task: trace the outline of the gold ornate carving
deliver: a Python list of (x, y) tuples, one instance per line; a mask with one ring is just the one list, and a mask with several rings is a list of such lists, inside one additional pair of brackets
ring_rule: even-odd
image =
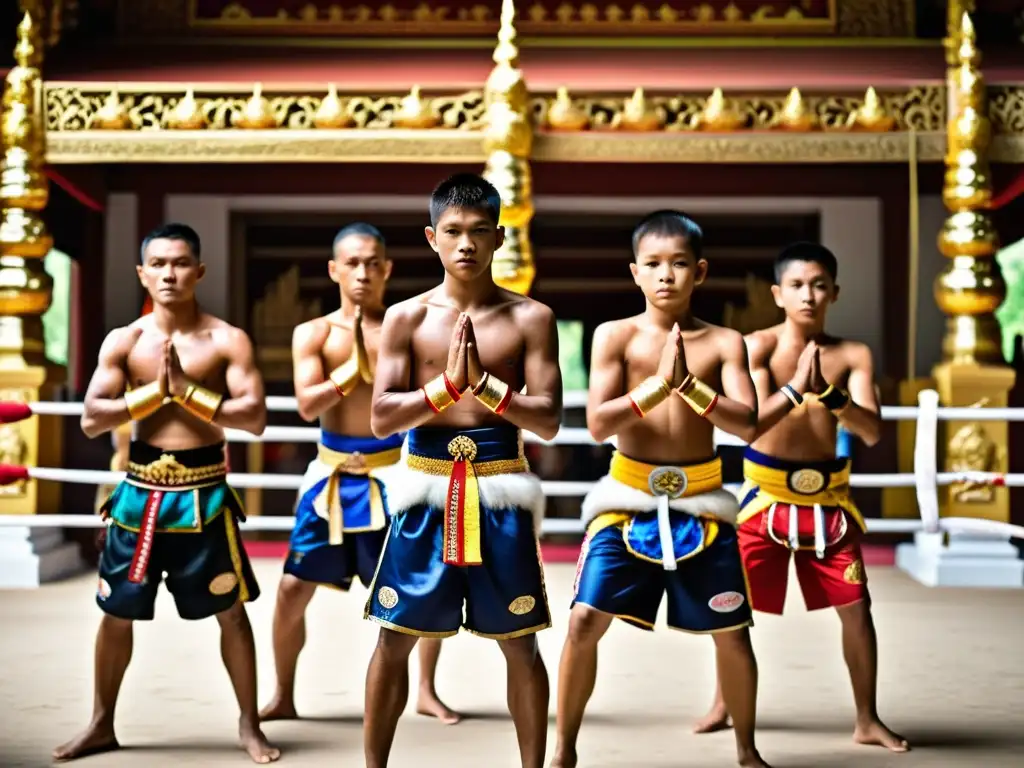
[(988, 87), (988, 113), (994, 134), (1005, 134), (1024, 135), (1024, 87), (1017, 85), (999, 85)]
[[(947, 449), (947, 461), (950, 472), (989, 472), (996, 471), (1000, 459), (998, 446), (988, 435), (983, 425), (979, 422), (972, 422), (962, 427), (951, 436)], [(995, 488), (989, 484), (968, 482), (952, 485), (950, 492), (954, 501), (964, 503), (991, 503), (995, 497)]]
[(292, 372), (291, 337), (294, 328), (300, 324), (323, 314), (320, 299), (304, 300), (300, 292), (299, 270), (297, 266), (286, 271), (267, 287), (263, 296), (253, 303), (251, 313), (251, 331), (255, 345), (257, 358), (261, 372), (266, 379), (272, 381), (291, 380)]
[(838, 35), (850, 37), (898, 37), (913, 38), (915, 34), (916, 19), (915, 0), (839, 0), (837, 4), (838, 16)]
[(746, 306), (738, 307), (730, 302), (725, 304), (723, 324), (743, 334), (748, 334), (775, 325), (783, 319), (784, 313), (775, 303), (771, 288), (771, 283), (748, 273), (745, 279)]
[(893, 130), (896, 121), (886, 111), (873, 87), (869, 87), (865, 94), (864, 104), (852, 115), (848, 124), (852, 129), (859, 130), (883, 132)]
[[(483, 164), (486, 159), (480, 132), (436, 129), (430, 131), (395, 129), (387, 131), (357, 130), (324, 131), (315, 129), (298, 131), (210, 131), (126, 132), (92, 131), (57, 132), (50, 135), (48, 160), (53, 164), (140, 163), (379, 162)], [(834, 132), (753, 134), (746, 132), (727, 134), (663, 132), (639, 134), (587, 131), (578, 133), (540, 133), (533, 140), (532, 159), (545, 162), (718, 163), (906, 163), (910, 157), (907, 134)], [(944, 158), (946, 139), (944, 131), (917, 134), (919, 162), (938, 162)], [(1024, 137), (997, 137), (993, 146), (993, 160), (1024, 163)]]

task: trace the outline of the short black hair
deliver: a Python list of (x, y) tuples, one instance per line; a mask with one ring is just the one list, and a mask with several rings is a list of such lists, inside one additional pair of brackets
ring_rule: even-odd
[(198, 235), (193, 228), (185, 224), (172, 222), (163, 225), (153, 230), (143, 239), (140, 251), (140, 260), (145, 262), (147, 248), (152, 241), (161, 239), (182, 241), (188, 245), (193, 256), (197, 261), (201, 261), (201, 243)]
[(633, 253), (635, 258), (638, 252), (639, 246), (643, 238), (649, 235), (674, 237), (682, 237), (687, 243), (695, 258), (702, 259), (703, 231), (697, 223), (683, 213), (675, 210), (659, 210), (645, 216), (638, 222), (633, 231), (632, 238)]
[(334, 239), (332, 247), (332, 251), (336, 251), (337, 247), (341, 241), (350, 236), (360, 236), (372, 238), (379, 243), (382, 247), (386, 246), (384, 237), (376, 227), (370, 224), (362, 222), (356, 222), (347, 225), (338, 231)]
[(479, 175), (470, 173), (460, 173), (452, 176), (438, 184), (431, 194), (429, 209), (431, 226), (435, 226), (443, 214), (450, 208), (456, 208), (484, 212), (497, 227), (501, 210), (501, 199), (499, 193), (492, 184)]
[(774, 263), (774, 278), (777, 285), (781, 283), (782, 276), (789, 265), (795, 262), (806, 262), (818, 264), (825, 269), (834, 283), (837, 279), (838, 271), (838, 265), (836, 257), (828, 248), (821, 244), (807, 241), (801, 241), (786, 246), (777, 256)]

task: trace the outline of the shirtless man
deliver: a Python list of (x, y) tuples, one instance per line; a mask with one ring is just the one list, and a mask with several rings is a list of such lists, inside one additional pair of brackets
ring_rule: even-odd
[[(815, 243), (796, 243), (784, 249), (776, 259), (773, 292), (777, 305), (785, 311), (784, 323), (747, 336), (750, 364), (760, 406), (756, 437), (745, 453), (739, 534), (741, 550), (750, 581), (753, 609), (777, 615), (783, 614), (791, 551), (807, 610), (835, 607), (842, 625), (843, 652), (851, 677), (856, 709), (855, 741), (905, 753), (909, 743), (884, 725), (876, 712), (877, 644), (860, 545), (866, 524), (849, 494), (850, 461), (835, 457), (839, 424), (870, 446), (879, 442), (881, 425), (870, 350), (864, 344), (829, 336), (823, 331), (828, 308), (838, 297), (836, 257), (825, 247)], [(698, 731), (726, 728), (732, 708), (719, 695)]]
[(158, 587), (165, 575), (181, 619), (196, 620), (216, 616), (221, 628), (221, 654), (240, 706), (239, 735), (242, 747), (257, 764), (276, 761), (281, 753), (265, 739), (258, 720), (255, 646), (244, 603), (258, 598), (259, 590), (243, 546), (238, 524), (244, 517), (241, 502), (226, 482), (224, 428), (235, 428), (261, 436), (267, 420), (263, 384), (255, 364), (251, 341), (244, 332), (202, 311), (195, 300), (195, 287), (204, 274), (199, 238), (189, 226), (170, 223), (149, 234), (143, 242), (138, 277), (154, 302), (153, 312), (106, 336), (86, 397), (81, 429), (91, 438), (135, 421), (135, 436), (130, 446), (127, 475), (101, 508), (109, 524), (99, 567), (97, 602), (104, 613), (98, 632), (95, 655), (95, 697), (93, 718), (85, 731), (53, 752), (56, 760), (67, 760), (119, 748), (113, 723), (119, 690), (133, 650), (133, 622), (152, 620)]
[(546, 504), (541, 485), (524, 458), (521, 428), (551, 439), (561, 422), (562, 392), (555, 318), (549, 307), (496, 286), (490, 273), (494, 251), (504, 242), (499, 225), (500, 196), (487, 181), (468, 173), (443, 181), (432, 193), (426, 238), (446, 270), (442, 285), (387, 310), (383, 323), (371, 421), (374, 434), (381, 438), (409, 429), (406, 459), (383, 475), (393, 520), (367, 605), (366, 616), (383, 627), (367, 673), (364, 743), (367, 768), (386, 767), (408, 687), (407, 658), (418, 637), (448, 637), (461, 628), (497, 641), (507, 661), (507, 702), (517, 733), (522, 767), (541, 768), (544, 762), (549, 691), (546, 671), (538, 649), (535, 633), (551, 625), (536, 532)]
[[(373, 369), (376, 363), (385, 288), (392, 269), (381, 233), (370, 224), (356, 223), (344, 227), (335, 238), (328, 273), (340, 289), (341, 309), (296, 327), (293, 337), (294, 386), (301, 416), (309, 422), (319, 418), (322, 434), (317, 457), (310, 464), (296, 504), (296, 523), (278, 592), (273, 631), (277, 684), (272, 701), (260, 713), (262, 721), (297, 718), (293, 689), (297, 660), (306, 640), (304, 613), (319, 584), (347, 591), (355, 577), (369, 587), (386, 537), (387, 515), (381, 484), (369, 476), (371, 472), (398, 461), (404, 436), (400, 433), (379, 441), (369, 432)], [(425, 638), (420, 644), (421, 676), (417, 712), (439, 718), (448, 725), (461, 719), (438, 699), (434, 681), (442, 641)]]
[(705, 278), (709, 264), (702, 257), (702, 233), (697, 224), (676, 211), (658, 211), (647, 216), (634, 228), (632, 275), (647, 299), (644, 314), (600, 325), (594, 336), (587, 416), (588, 428), (597, 442), (619, 437), (608, 476), (600, 480), (582, 503), (587, 530), (559, 673), (555, 756), (552, 768), (574, 768), (578, 765), (577, 738), (596, 679), (598, 643), (616, 617), (642, 629), (652, 630), (664, 592), (668, 593), (668, 625), (676, 630), (713, 634), (726, 701), (736, 714), (738, 762), (742, 766), (766, 766), (754, 745), (757, 669), (748, 629), (752, 625), (747, 589), (733, 522), (739, 510), (734, 496), (722, 488), (721, 461), (714, 456), (713, 431), (715, 426), (748, 440), (753, 434), (757, 410), (742, 337), (737, 332), (695, 319), (690, 309), (692, 292)]

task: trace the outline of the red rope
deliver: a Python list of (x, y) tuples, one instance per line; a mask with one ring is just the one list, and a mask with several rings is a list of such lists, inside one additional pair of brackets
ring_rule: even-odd
[(45, 175), (54, 183), (83, 205), (92, 210), (99, 213), (103, 213), (105, 209), (104, 205), (85, 192), (72, 182), (51, 167), (45, 169)]
[(1024, 193), (1024, 169), (1017, 174), (1014, 180), (997, 195), (993, 199), (991, 205), (992, 209), (999, 209), (1009, 204)]

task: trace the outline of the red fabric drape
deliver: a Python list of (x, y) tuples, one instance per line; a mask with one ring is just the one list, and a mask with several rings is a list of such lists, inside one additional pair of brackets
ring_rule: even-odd
[(1012, 202), (1024, 193), (1024, 170), (1021, 170), (1013, 180), (998, 194), (993, 197), (992, 204), (992, 209), (999, 209)]
[(44, 171), (47, 178), (66, 192), (72, 197), (85, 206), (96, 212), (102, 213), (105, 209), (103, 204), (92, 197), (51, 167), (49, 167)]

